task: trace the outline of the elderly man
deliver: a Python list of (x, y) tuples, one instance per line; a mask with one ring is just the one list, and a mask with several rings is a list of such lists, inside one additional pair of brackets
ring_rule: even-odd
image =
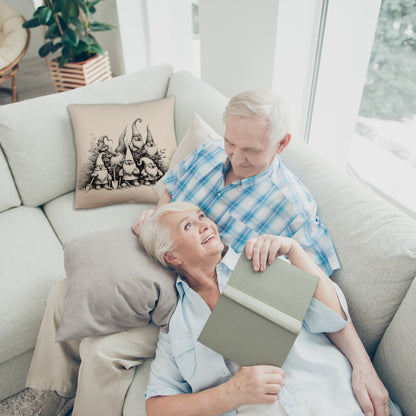
[[(223, 142), (212, 141), (199, 147), (181, 163), (168, 172), (163, 181), (166, 188), (159, 201), (158, 207), (171, 201), (189, 201), (200, 207), (217, 225), (223, 241), (240, 253), (249, 239), (264, 234), (281, 235), (295, 239), (328, 276), (340, 266), (330, 237), (324, 225), (316, 214), (317, 206), (307, 189), (282, 163), (278, 156), (286, 148), (290, 141), (288, 117), (281, 99), (271, 91), (262, 89), (244, 92), (232, 98), (224, 111), (225, 133)], [(331, 339), (348, 358), (353, 368), (353, 389), (366, 415), (373, 415), (375, 410), (383, 408), (387, 398), (387, 393), (373, 368), (368, 356), (359, 347), (360, 341), (353, 325), (350, 321), (343, 331), (331, 335)], [(133, 226), (133, 230), (139, 235), (143, 223), (154, 211), (148, 210), (141, 213)], [(259, 259), (254, 258), (252, 264), (260, 269)]]
[[(160, 200), (158, 207), (172, 200), (189, 200), (199, 206), (217, 224), (223, 241), (238, 252), (242, 251), (248, 239), (265, 234), (293, 237), (329, 276), (339, 265), (335, 251), (327, 231), (316, 214), (316, 203), (300, 181), (281, 163), (277, 155), (283, 151), (290, 141), (287, 119), (280, 99), (269, 91), (262, 90), (240, 94), (231, 100), (225, 111), (224, 117), (226, 128), (224, 143), (211, 142), (199, 148), (169, 173), (164, 182), (167, 188)], [(74, 404), (74, 415), (78, 416), (94, 414), (107, 415), (121, 415), (125, 395), (134, 375), (134, 367), (142, 362), (143, 357), (152, 355), (158, 332), (152, 326), (84, 340), (58, 343), (54, 342), (66, 289), (58, 286), (51, 294), (39, 334), (27, 382), (27, 387), (56, 390), (40, 415), (66, 415), (63, 410), (59, 413), (57, 409), (66, 409)], [(386, 404), (388, 396), (350, 321), (342, 331), (332, 335), (331, 339), (348, 358), (353, 366), (353, 388), (362, 408), (369, 414)], [(140, 215), (133, 228), (138, 235), (143, 221), (154, 213), (151, 209)], [(143, 346), (142, 331), (154, 332), (154, 342)], [(263, 266), (260, 256), (255, 254), (252, 263), (260, 270)], [(44, 365), (51, 357), (55, 357), (55, 365), (48, 367)], [(137, 358), (137, 349), (147, 354)]]

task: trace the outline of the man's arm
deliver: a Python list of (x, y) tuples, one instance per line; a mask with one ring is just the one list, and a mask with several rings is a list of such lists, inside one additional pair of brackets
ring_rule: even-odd
[[(146, 220), (154, 214), (155, 210), (155, 209), (149, 209), (141, 212), (137, 218), (132, 226), (132, 230), (135, 234), (139, 236), (142, 226)], [(172, 199), (170, 194), (167, 189), (165, 189), (158, 202), (156, 209), (165, 204), (169, 203)]]
[[(344, 329), (333, 333), (325, 333), (329, 338), (347, 358), (352, 366), (352, 387), (359, 403), (366, 416), (389, 416), (389, 396), (387, 390), (378, 376), (368, 355), (351, 321), (349, 321)], [(267, 264), (272, 262), (277, 255), (286, 255), (292, 264), (320, 278), (314, 297), (336, 312), (345, 319), (345, 315), (340, 304), (339, 300), (332, 282), (314, 262), (298, 243), (289, 238), (266, 235), (247, 241), (246, 254), (249, 259), (253, 259), (253, 267), (258, 270), (264, 270)]]

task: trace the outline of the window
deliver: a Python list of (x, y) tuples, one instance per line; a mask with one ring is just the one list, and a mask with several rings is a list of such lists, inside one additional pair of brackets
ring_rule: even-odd
[(373, 188), (378, 193), (416, 219), (416, 80), (414, 76), (414, 68), (416, 68), (416, 9), (414, 0), (383, 0), (382, 2), (367, 75), (354, 134), (350, 143), (348, 162), (348, 171)]

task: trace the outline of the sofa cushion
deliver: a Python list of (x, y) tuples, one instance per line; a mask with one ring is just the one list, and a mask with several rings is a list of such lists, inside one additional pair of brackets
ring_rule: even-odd
[(304, 183), (318, 203), (318, 214), (326, 225), (334, 243), (342, 267), (331, 276), (342, 288), (347, 298), (352, 319), (371, 357), (416, 274), (416, 222), (358, 183), (331, 163), (319, 156), (310, 146), (292, 143), (282, 154), (282, 160)]
[(415, 413), (416, 405), (416, 381), (415, 377), (416, 371), (416, 363), (414, 356), (416, 349), (416, 277), (411, 286), (398, 310), (381, 341), (374, 358), (374, 364), (377, 371), (387, 388), (393, 400), (399, 404), (404, 414), (410, 415)]
[(155, 208), (155, 204), (121, 204), (83, 210), (73, 210), (74, 198), (74, 192), (71, 192), (55, 199), (44, 205), (44, 211), (62, 244), (70, 240), (92, 232), (101, 231), (132, 225), (140, 212), (145, 209)]
[(7, 158), (23, 203), (28, 206), (37, 206), (75, 189), (76, 171), (76, 156), (70, 119), (67, 110), (67, 104), (125, 103), (154, 100), (165, 97), (169, 78), (172, 72), (171, 66), (163, 65), (155, 68), (143, 70), (70, 91), (7, 105), (0, 106), (0, 140)]
[(42, 211), (38, 208), (19, 207), (3, 212), (0, 216), (0, 257), (0, 280), (1, 284), (0, 299), (1, 340), (0, 345), (0, 363), (4, 362), (33, 348), (42, 318), (47, 296), (52, 285), (56, 281), (65, 277), (65, 273), (63, 265), (63, 249)]
[(198, 113), (210, 126), (219, 133), (223, 135), (224, 129), (224, 124), (222, 120), (223, 113), (228, 102), (227, 98), (211, 86), (196, 78), (187, 72), (183, 71), (178, 71), (173, 74), (169, 83), (168, 96), (172, 95), (176, 97), (175, 106), (175, 129), (178, 143), (185, 135), (194, 113)]
[(152, 261), (148, 256), (138, 238), (128, 226), (115, 229), (92, 233), (67, 242), (64, 247), (65, 267), (68, 280), (68, 290), (64, 303), (63, 313), (56, 340), (61, 341), (108, 334), (134, 328), (144, 327), (151, 322), (162, 327), (166, 327), (176, 305), (177, 295), (175, 287), (176, 273)]
[(0, 196), (1, 194), (0, 203), (0, 212), (1, 212), (10, 208), (19, 206), (21, 203), (19, 196), (12, 177), (9, 168), (8, 164), (6, 160), (3, 152), (0, 147)]
[(162, 99), (132, 104), (116, 104), (72, 105), (68, 107), (72, 123), (77, 153), (77, 182), (74, 208), (89, 208), (120, 203), (144, 202), (151, 203), (157, 202), (157, 196), (153, 187), (168, 170), (171, 158), (176, 146), (174, 127), (174, 96)]

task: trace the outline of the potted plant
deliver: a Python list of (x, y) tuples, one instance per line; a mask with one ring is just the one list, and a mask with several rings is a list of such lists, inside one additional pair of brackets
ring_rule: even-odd
[(38, 51), (40, 57), (45, 57), (50, 54), (61, 54), (57, 57), (48, 62), (55, 88), (57, 92), (96, 82), (111, 77), (111, 70), (108, 55), (98, 43), (92, 33), (93, 32), (110, 30), (116, 27), (109, 24), (93, 21), (93, 17), (96, 11), (96, 6), (101, 0), (44, 0), (42, 5), (35, 10), (32, 18), (22, 25), (26, 28), (32, 28), (40, 26), (45, 26), (44, 36), (45, 42)]

